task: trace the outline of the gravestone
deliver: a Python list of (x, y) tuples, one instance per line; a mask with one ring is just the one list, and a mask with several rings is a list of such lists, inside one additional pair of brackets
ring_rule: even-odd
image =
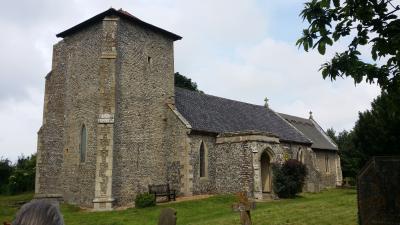
[(400, 224), (400, 157), (373, 157), (364, 167), (358, 175), (357, 183), (358, 201), (358, 212), (360, 225), (396, 225)]
[(164, 208), (163, 210), (162, 208), (159, 218), (158, 225), (176, 225), (176, 219), (177, 221), (176, 214), (176, 210), (171, 208)]
[(239, 192), (236, 194), (238, 201), (238, 203), (234, 203), (232, 206), (233, 211), (238, 212), (240, 212), (240, 219), (241, 225), (252, 225), (250, 210), (255, 209), (255, 202), (253, 201), (249, 201), (246, 192)]

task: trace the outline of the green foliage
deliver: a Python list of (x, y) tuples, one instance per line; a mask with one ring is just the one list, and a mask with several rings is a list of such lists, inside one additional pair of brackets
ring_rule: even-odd
[(400, 89), (396, 89), (396, 92), (383, 92), (371, 103), (371, 110), (368, 110), (359, 114), (359, 120), (357, 121), (353, 131), (354, 135), (354, 139), (353, 141), (356, 149), (362, 153), (361, 158), (361, 163), (362, 165), (368, 161), (372, 156), (385, 155), (391, 156), (392, 155), (400, 155)]
[[(371, 105), (371, 110), (359, 113), (359, 118), (353, 130), (351, 131), (342, 131), (337, 136), (333, 130), (333, 140), (338, 144), (339, 152), (341, 159), (341, 164), (344, 177), (356, 177), (359, 171), (368, 160), (373, 156), (377, 156), (384, 155), (389, 156), (396, 155), (400, 155), (400, 89), (394, 89), (390, 92), (382, 91), (381, 95), (374, 100)], [(331, 136), (329, 130), (327, 133)]]
[(26, 157), (24, 156), (20, 156), (17, 161), (16, 165), (12, 165), (8, 159), (4, 159), (0, 160), (0, 193), (5, 194), (16, 194), (20, 193), (34, 190), (35, 181), (36, 163), (36, 155), (35, 154)]
[(135, 207), (140, 208), (142, 208), (154, 206), (156, 205), (156, 200), (154, 194), (146, 193), (141, 193), (143, 194), (138, 194), (135, 199)]
[(307, 174), (307, 170), (305, 166), (300, 162), (294, 159), (290, 159), (281, 165), (279, 164), (273, 164), (273, 188), (275, 193), (281, 198), (294, 198), (297, 194), (301, 192), (304, 185), (305, 179)]
[(189, 78), (183, 75), (182, 75), (178, 72), (177, 71), (174, 75), (174, 80), (176, 88), (177, 87), (179, 87), (194, 91), (200, 92), (202, 91), (198, 90), (197, 84), (194, 82)]
[(13, 168), (10, 160), (1, 158), (0, 161), (0, 193), (7, 193), (8, 191), (8, 180), (13, 170)]
[[(345, 0), (341, 2), (338, 0), (312, 0), (304, 4), (306, 5), (300, 14), (303, 19), (308, 21), (309, 26), (303, 30), (303, 35), (296, 43), (297, 46), (302, 46), (306, 52), (311, 48), (317, 48), (320, 54), (325, 54), (327, 44), (330, 46), (335, 42), (346, 36), (353, 38), (347, 50), (341, 53), (337, 53), (330, 62), (323, 64), (321, 68), (323, 79), (329, 77), (333, 80), (340, 76), (352, 77), (357, 84), (364, 80), (371, 83), (376, 81), (383, 90), (389, 90), (400, 86), (400, 21), (395, 13), (400, 10), (400, 5), (397, 5), (394, 0), (381, 1), (373, 0)], [(384, 59), (381, 64), (365, 62), (360, 59), (361, 54), (358, 50), (359, 46), (371, 45), (371, 58), (366, 61), (375, 62), (380, 59)], [(363, 58), (369, 57), (364, 55)]]

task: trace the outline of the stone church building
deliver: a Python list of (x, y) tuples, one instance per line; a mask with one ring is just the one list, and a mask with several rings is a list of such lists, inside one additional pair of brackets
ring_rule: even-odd
[(138, 193), (148, 192), (148, 184), (168, 184), (180, 194), (186, 196), (212, 193), (231, 193), (239, 191), (246, 191), (255, 198), (260, 199), (273, 192), (271, 164), (294, 158), (305, 163), (308, 169), (308, 175), (304, 191), (314, 192), (326, 187), (334, 187), (342, 183), (341, 168), (336, 146), (311, 116), (307, 119), (278, 113), (265, 106), (249, 104), (174, 87), (174, 41), (181, 40), (180, 36), (147, 23), (122, 10), (110, 9), (56, 35), (63, 39), (54, 45), (52, 68), (46, 77), (43, 122), (38, 134), (38, 145), (36, 187), (36, 198), (61, 198), (66, 202), (100, 210), (109, 210), (113, 207), (131, 204)]

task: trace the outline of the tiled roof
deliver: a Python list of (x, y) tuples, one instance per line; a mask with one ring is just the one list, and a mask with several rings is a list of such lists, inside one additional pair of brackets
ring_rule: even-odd
[(129, 13), (121, 9), (119, 10), (113, 9), (115, 8), (111, 8), (107, 10), (83, 22), (64, 31), (56, 35), (57, 37), (61, 37), (63, 38), (74, 33), (79, 31), (84, 28), (100, 21), (104, 19), (105, 18), (103, 17), (115, 15), (113, 16), (118, 16), (131, 22), (142, 26), (147, 28), (171, 38), (175, 41), (175, 40), (179, 40), (183, 38), (182, 37), (173, 33), (145, 22), (141, 20)]
[(337, 150), (338, 150), (337, 146), (336, 145), (326, 134), (323, 130), (315, 121), (311, 119), (307, 119), (280, 113), (280, 115), (284, 118), (299, 130), (313, 142), (312, 146), (311, 147), (315, 149)]
[(236, 132), (247, 131), (256, 131), (272, 133), (278, 136), (281, 140), (291, 142), (311, 144), (311, 141), (282, 118), (275, 112), (262, 106), (240, 102), (219, 97), (213, 96), (175, 87), (175, 100), (176, 108), (191, 125), (193, 130), (216, 133)]

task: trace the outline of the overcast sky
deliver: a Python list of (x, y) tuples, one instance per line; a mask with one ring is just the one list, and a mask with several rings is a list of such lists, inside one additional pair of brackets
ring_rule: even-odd
[(323, 80), (318, 70), (321, 64), (328, 60), (336, 50), (344, 48), (347, 43), (339, 43), (324, 56), (311, 52), (307, 53), (296, 47), (295, 43), (305, 26), (298, 15), (302, 8), (304, 0), (267, 0), (263, 1), (251, 0), (203, 0), (199, 1), (177, 0), (119, 0), (115, 1), (103, 0), (72, 0), (66, 1), (44, 0), (15, 0), (2, 2), (2, 12), (0, 16), (0, 48), (2, 52), (0, 56), (0, 117), (2, 121), (0, 129), (0, 155), (14, 160), (21, 154), (30, 154), (36, 151), (37, 132), (42, 122), (44, 78), (51, 68), (52, 46), (61, 39), (55, 38), (56, 34), (111, 7), (123, 9), (145, 21), (183, 36), (182, 40), (175, 42), (175, 70), (191, 78), (197, 83), (200, 89), (209, 94), (261, 105), (265, 97), (269, 98), (270, 107), (276, 111), (298, 116), (308, 117), (308, 112), (312, 110), (314, 117), (324, 129), (332, 127), (336, 130), (351, 129), (358, 116), (358, 112), (368, 109), (372, 100), (380, 93), (376, 85), (363, 84), (355, 86), (352, 80)]

